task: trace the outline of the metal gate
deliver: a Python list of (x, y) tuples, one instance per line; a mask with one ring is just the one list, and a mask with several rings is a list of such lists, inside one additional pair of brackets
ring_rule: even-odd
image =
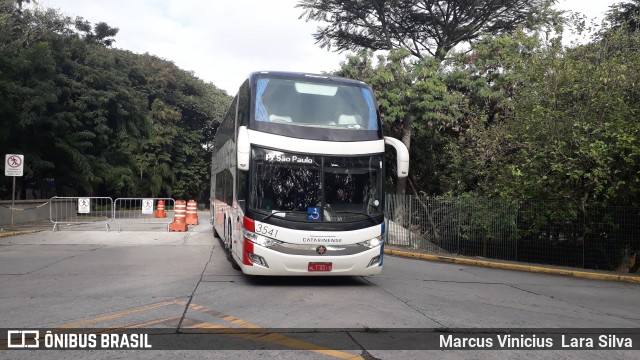
[(125, 226), (137, 224), (161, 225), (169, 231), (169, 226), (173, 221), (175, 210), (175, 200), (170, 198), (119, 198), (115, 200), (109, 197), (53, 197), (50, 201), (50, 220), (53, 224), (53, 231), (59, 230), (62, 224), (69, 225), (92, 224), (104, 225), (106, 230), (110, 231), (112, 223), (117, 224), (119, 232)]
[[(166, 226), (168, 232), (170, 223), (172, 223), (175, 210), (175, 203), (174, 199), (168, 198), (119, 198), (114, 201), (113, 222), (118, 225), (118, 231), (121, 231), (123, 225), (142, 224), (160, 224)], [(164, 209), (158, 209), (159, 205), (164, 206)]]
[(108, 197), (53, 197), (50, 201), (50, 221), (54, 224), (53, 231), (59, 230), (59, 224), (103, 224), (108, 232), (110, 228), (109, 223), (112, 219), (113, 215), (113, 200)]

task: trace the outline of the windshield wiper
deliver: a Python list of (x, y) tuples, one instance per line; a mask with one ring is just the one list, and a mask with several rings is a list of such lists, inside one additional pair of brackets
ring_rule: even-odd
[(372, 216), (367, 213), (354, 211), (335, 211), (331, 210), (330, 213), (345, 214), (354, 214), (367, 216), (374, 224), (377, 224), (375, 220)]
[[(352, 211), (338, 211), (328, 210), (329, 214), (353, 214), (366, 216), (372, 223), (377, 224), (376, 220), (370, 215), (366, 213), (362, 212)], [(272, 213), (268, 215), (265, 216), (260, 222), (264, 222), (268, 219), (277, 214), (307, 214), (307, 212), (301, 211), (293, 211), (279, 210), (275, 210), (277, 211), (272, 211)]]
[(298, 214), (303, 213), (301, 214), (306, 214), (306, 212), (298, 211), (292, 211), (278, 210), (274, 210), (276, 211), (272, 211), (272, 213), (264, 217), (261, 221), (263, 222), (276, 214), (280, 213), (287, 214)]
[(335, 124), (337, 125), (332, 125), (332, 127), (344, 128), (353, 129), (361, 129), (365, 130), (366, 129), (362, 126), (358, 124)]

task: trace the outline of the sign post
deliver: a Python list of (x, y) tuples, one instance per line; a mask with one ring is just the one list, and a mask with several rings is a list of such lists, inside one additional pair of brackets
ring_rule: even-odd
[(5, 159), (5, 176), (9, 176), (13, 177), (12, 203), (11, 210), (11, 225), (14, 226), (14, 219), (15, 197), (15, 178), (18, 176), (23, 176), (24, 162), (24, 155), (12, 154), (6, 154)]

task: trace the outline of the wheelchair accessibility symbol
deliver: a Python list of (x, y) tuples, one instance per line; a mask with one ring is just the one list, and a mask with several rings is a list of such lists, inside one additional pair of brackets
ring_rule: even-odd
[(320, 215), (319, 210), (320, 212), (320, 208), (318, 207), (309, 207), (308, 210), (307, 216), (307, 220), (319, 220)]

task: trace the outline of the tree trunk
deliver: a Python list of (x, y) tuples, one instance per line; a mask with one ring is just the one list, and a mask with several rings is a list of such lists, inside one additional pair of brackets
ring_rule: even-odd
[(429, 208), (420, 197), (415, 186), (408, 176), (407, 179), (415, 197), (423, 208), (427, 216), (427, 218), (432, 229), (437, 246), (442, 246), (441, 237), (436, 223), (433, 217), (433, 215)]

